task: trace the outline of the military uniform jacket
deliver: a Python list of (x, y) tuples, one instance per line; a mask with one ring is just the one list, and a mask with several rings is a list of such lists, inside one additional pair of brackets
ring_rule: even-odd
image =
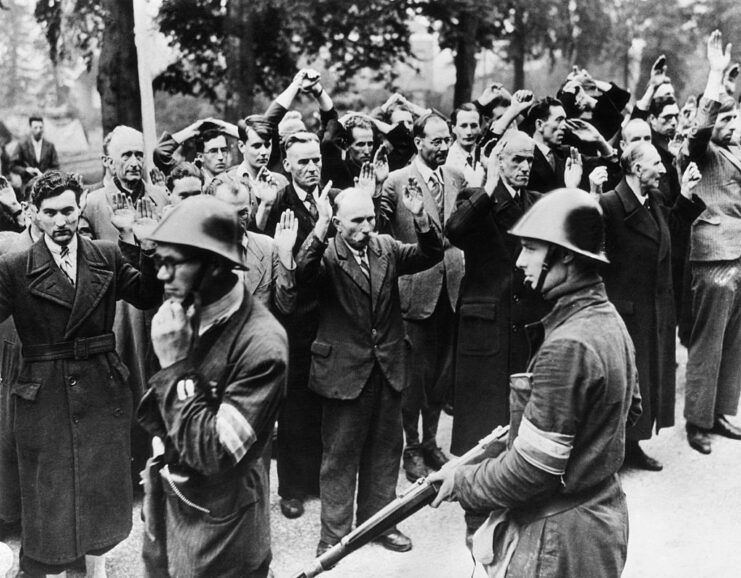
[(157, 372), (151, 379), (137, 412), (137, 419), (149, 433), (161, 437), (165, 446), (164, 459), (181, 495), (208, 513), (196, 509), (184, 502), (164, 483), (165, 490), (177, 505), (172, 512), (181, 512), (182, 519), (168, 525), (167, 542), (176, 545), (176, 553), (168, 560), (171, 576), (237, 577), (250, 575), (270, 554), (268, 473), (262, 459), (263, 450), (271, 437), (280, 403), (284, 396), (288, 351), (286, 332), (263, 305), (245, 291), (240, 308), (223, 323), (210, 328), (201, 336), (195, 349), (187, 358)]
[[(23, 362), (16, 380), (3, 386), (11, 388), (23, 514), (23, 548), (26, 556), (50, 564), (65, 564), (91, 551), (111, 547), (127, 537), (131, 527), (132, 495), (130, 468), (130, 427), (132, 411), (132, 393), (127, 381), (128, 371), (114, 352), (73, 359)], [(25, 251), (9, 253), (0, 258), (0, 319), (12, 315), (23, 347), (51, 344), (111, 333), (117, 299), (124, 299), (136, 307), (152, 307), (159, 301), (161, 290), (149, 258), (142, 259), (141, 272), (124, 262), (119, 248), (111, 242), (94, 241), (78, 236), (77, 283), (73, 287), (56, 263), (42, 238)]]

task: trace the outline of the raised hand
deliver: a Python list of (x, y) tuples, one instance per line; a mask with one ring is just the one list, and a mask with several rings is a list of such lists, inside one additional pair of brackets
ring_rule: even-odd
[(285, 266), (291, 268), (293, 263), (292, 254), (293, 248), (296, 242), (298, 231), (298, 219), (296, 219), (292, 210), (288, 209), (282, 213), (279, 221), (276, 225), (274, 236), (274, 242), (279, 257)]
[(581, 119), (572, 118), (565, 121), (566, 129), (573, 135), (583, 142), (588, 143), (599, 143), (604, 139), (594, 126), (588, 122)]
[(518, 115), (525, 111), (533, 104), (534, 98), (533, 92), (529, 90), (517, 90), (512, 97), (510, 106), (513, 110)]
[(390, 172), (386, 147), (382, 144), (377, 150), (373, 159), (373, 167), (375, 175), (376, 183), (380, 184), (384, 182), (388, 176)]
[(12, 187), (5, 177), (0, 176), (0, 205), (11, 215), (15, 213), (19, 210), (21, 210), (21, 206)]
[(667, 68), (665, 55), (661, 54), (657, 59), (652, 66), (649, 78), (649, 86), (655, 89), (662, 84), (670, 82), (669, 78), (666, 74)]
[(421, 187), (416, 179), (412, 177), (410, 177), (407, 185), (404, 186), (403, 193), (403, 202), (406, 208), (416, 217), (421, 217), (424, 213), (424, 198)]
[(142, 198), (136, 201), (135, 217), (131, 228), (136, 239), (140, 241), (142, 249), (147, 250), (154, 248), (155, 244), (148, 239), (158, 224), (158, 220), (155, 211), (154, 205), (150, 199), (146, 198)]
[(707, 57), (711, 71), (723, 72), (727, 68), (730, 63), (731, 57), (731, 50), (732, 46), (729, 42), (723, 50), (722, 35), (719, 30), (714, 30), (708, 39), (707, 44)]
[(155, 167), (150, 170), (150, 180), (153, 185), (162, 187), (166, 187), (166, 179), (164, 174), (159, 168)]
[(267, 169), (262, 166), (256, 177), (252, 184), (252, 190), (254, 195), (256, 196), (260, 203), (271, 207), (277, 198), (278, 190), (277, 185)]
[(690, 162), (682, 175), (681, 188), (681, 195), (688, 199), (691, 199), (693, 190), (701, 180), (702, 176), (695, 162)]
[(318, 197), (315, 197), (318, 215), (318, 219), (327, 222), (327, 223), (331, 221), (333, 214), (333, 210), (329, 196), (329, 192), (332, 187), (332, 181), (329, 181), (324, 188)]
[(608, 177), (607, 168), (604, 166), (597, 166), (589, 175), (590, 193), (597, 195), (602, 194), (603, 190), (603, 186), (606, 181)]
[(583, 174), (583, 166), (581, 156), (577, 149), (574, 147), (570, 147), (570, 152), (569, 156), (566, 160), (564, 172), (564, 183), (566, 187), (573, 188), (578, 188)]
[(359, 177), (355, 177), (355, 186), (367, 193), (370, 198), (374, 195), (376, 186), (376, 180), (373, 167), (370, 162), (364, 162), (361, 167)]
[(122, 193), (116, 191), (112, 198), (112, 212), (111, 221), (114, 227), (120, 232), (131, 232), (136, 214), (135, 210), (129, 197)]

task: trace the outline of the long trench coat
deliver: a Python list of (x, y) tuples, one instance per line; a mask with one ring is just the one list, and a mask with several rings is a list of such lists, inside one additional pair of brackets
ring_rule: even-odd
[(606, 230), (606, 253), (611, 263), (602, 271), (608, 296), (623, 319), (635, 346), (643, 413), (635, 426), (626, 431), (628, 439), (636, 441), (650, 439), (654, 425), (657, 429), (674, 426), (676, 356), (675, 351), (675, 310), (672, 277), (672, 249), (677, 246), (686, 246), (692, 221), (704, 210), (704, 204), (698, 199), (691, 201), (679, 196), (671, 209), (662, 205), (658, 194), (650, 191), (651, 212), (641, 204), (623, 179), (616, 188), (600, 197), (600, 203), (604, 211)]
[(464, 189), (459, 193), (455, 210), (446, 223), (446, 234), (452, 243), (464, 251), (466, 269), (461, 291), (454, 385), (456, 417), (453, 424), (452, 453), (459, 455), (467, 451), (496, 426), (507, 424), (509, 420), (509, 374), (525, 371), (530, 351), (524, 325), (540, 320), (551, 308), (540, 295), (524, 284), (524, 276), (515, 266), (521, 247), (519, 240), (507, 232), (541, 195), (523, 190), (523, 207), (517, 204), (501, 182), (490, 197), (481, 189)]
[[(127, 381), (128, 370), (113, 352), (48, 361), (23, 361), (17, 378), (11, 381), (12, 408), (22, 501), (23, 555), (45, 564), (64, 565), (87, 553), (108, 549), (125, 538), (131, 529), (132, 490), (129, 472), (132, 393)], [(26, 251), (8, 254), (0, 258), (0, 320), (12, 315), (23, 347), (52, 344), (108, 334), (112, 329), (117, 299), (125, 299), (137, 307), (153, 307), (161, 294), (150, 258), (141, 259), (142, 274), (125, 262), (117, 246), (109, 242), (91, 241), (78, 236), (77, 283), (73, 286), (56, 264), (42, 238)]]

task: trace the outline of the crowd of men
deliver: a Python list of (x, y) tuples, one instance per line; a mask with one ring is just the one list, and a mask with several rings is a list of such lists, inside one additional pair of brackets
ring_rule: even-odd
[[(86, 563), (89, 576), (105, 576), (105, 554), (131, 531), (132, 475), (143, 469), (144, 564), (147, 576), (266, 576), (270, 573), (269, 459), (276, 458), (281, 513), (288, 518), (302, 517), (308, 496), (322, 500), (317, 555), (323, 554), (395, 498), (400, 466), (410, 482), (431, 475), (442, 486), (437, 500), (458, 499), (465, 513), (466, 542), (491, 575), (533, 576), (533, 564), (558, 576), (618, 576), (627, 553), (627, 507), (616, 473), (623, 466), (659, 471), (663, 466), (639, 445), (661, 429), (674, 426), (676, 335), (688, 349), (685, 413), (688, 445), (703, 454), (711, 454), (713, 434), (741, 440), (741, 429), (727, 418), (737, 413), (741, 381), (741, 165), (735, 84), (738, 69), (716, 31), (707, 42), (707, 89), (679, 106), (663, 55), (653, 65), (645, 94), (630, 107), (631, 94), (576, 67), (554, 96), (508, 91), (496, 82), (447, 117), (394, 94), (375, 111), (339, 113), (315, 70), (303, 69), (263, 113), (250, 114), (235, 125), (209, 117), (159, 139), (148, 175), (141, 132), (119, 125), (104, 139), (104, 179), (93, 187), (62, 171), (39, 117), (30, 118), (31, 134), (8, 164), (22, 180), (18, 191), (0, 182), (0, 317), (5, 318), (0, 414), (0, 517), (5, 527), (21, 526), (21, 568), (30, 575), (58, 575)], [(460, 456), (499, 424), (511, 426), (508, 449), (475, 466), (448, 470), (449, 453)], [(299, 94), (316, 100), (321, 125), (313, 132), (291, 107)], [(413, 540), (394, 527), (375, 539), (382, 547), (403, 553)], [(443, 410), (453, 415), (452, 447), (440, 449), (436, 430)], [(234, 140), (242, 160), (233, 163)]]

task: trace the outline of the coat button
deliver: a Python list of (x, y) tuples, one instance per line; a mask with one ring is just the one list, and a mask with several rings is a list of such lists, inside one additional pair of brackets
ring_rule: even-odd
[(117, 417), (119, 417), (124, 414), (121, 408), (115, 408), (113, 412), (113, 415)]
[(77, 415), (73, 415), (72, 418), (73, 423), (77, 424), (79, 421), (79, 417)]
[(76, 386), (78, 382), (77, 378), (73, 376), (71, 377), (70, 377), (68, 381), (70, 386)]
[(513, 297), (513, 301), (516, 303), (518, 303), (520, 302), (520, 298), (519, 295), (514, 295)]
[(372, 336), (376, 337), (375, 336), (377, 335), (377, 331), (374, 327), (371, 332)]
[(518, 325), (513, 323), (511, 326), (511, 329), (513, 333), (517, 333), (519, 329)]

